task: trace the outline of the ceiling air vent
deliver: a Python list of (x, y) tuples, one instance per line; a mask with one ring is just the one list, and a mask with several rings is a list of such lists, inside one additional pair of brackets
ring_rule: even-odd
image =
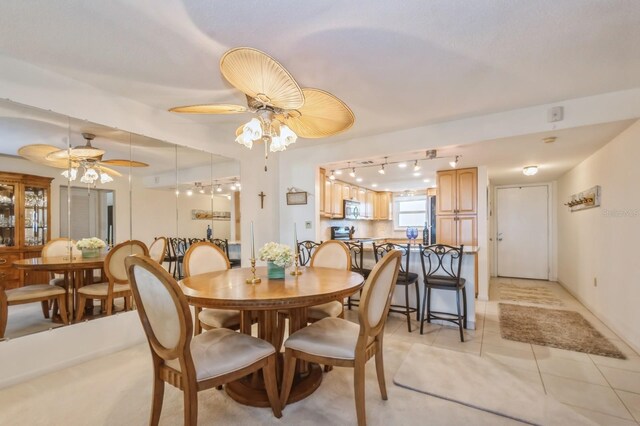
[(365, 160), (367, 161), (362, 161), (358, 163), (361, 165), (369, 165), (374, 164), (374, 162), (370, 160)]

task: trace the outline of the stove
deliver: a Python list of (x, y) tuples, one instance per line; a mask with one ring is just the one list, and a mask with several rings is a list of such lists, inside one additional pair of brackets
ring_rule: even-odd
[(346, 226), (331, 226), (331, 240), (351, 240), (354, 232), (355, 232), (355, 228)]

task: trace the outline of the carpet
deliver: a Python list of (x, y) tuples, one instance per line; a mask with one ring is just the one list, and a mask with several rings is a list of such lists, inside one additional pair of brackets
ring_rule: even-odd
[(501, 303), (499, 303), (499, 319), (502, 338), (522, 342), (597, 355), (621, 359), (626, 359), (625, 355), (600, 333), (578, 312)]
[(500, 284), (498, 288), (498, 296), (500, 300), (506, 300), (520, 302), (558, 306), (564, 306), (562, 300), (555, 296), (551, 289), (543, 286), (520, 286), (512, 284)]
[(394, 377), (395, 384), (415, 391), (451, 401), (529, 424), (542, 425), (584, 425), (593, 424), (587, 419), (551, 397), (546, 395), (509, 372), (507, 368), (496, 362), (474, 355), (418, 344), (414, 344)]

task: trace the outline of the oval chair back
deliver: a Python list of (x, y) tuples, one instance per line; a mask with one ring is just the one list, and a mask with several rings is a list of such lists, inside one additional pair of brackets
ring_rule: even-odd
[[(160, 358), (166, 361), (181, 358), (181, 364), (186, 366), (187, 374), (195, 378), (195, 371), (191, 356), (184, 356), (189, 353), (189, 346), (193, 332), (191, 313), (185, 297), (174, 278), (151, 258), (140, 255), (126, 257), (125, 261), (127, 274), (130, 280), (133, 295), (142, 324), (154, 357)], [(157, 369), (159, 363), (153, 362)]]
[(162, 265), (166, 256), (167, 252), (167, 239), (164, 237), (157, 237), (153, 242), (149, 248), (149, 257), (150, 257), (157, 262)]
[(185, 276), (187, 277), (204, 273), (230, 269), (230, 263), (225, 253), (216, 244), (208, 242), (198, 242), (189, 247), (185, 255), (184, 260)]
[(376, 337), (380, 334), (383, 329), (389, 310), (394, 287), (397, 279), (400, 267), (402, 254), (400, 250), (391, 250), (374, 266), (363, 288), (359, 313), (360, 332), (356, 348), (365, 348)]
[(310, 267), (322, 267), (346, 270), (350, 270), (351, 266), (351, 255), (348, 247), (343, 242), (335, 240), (331, 240), (320, 244), (314, 252), (310, 262)]
[(115, 283), (122, 284), (128, 282), (128, 278), (124, 260), (128, 256), (136, 254), (140, 254), (148, 256), (148, 250), (146, 246), (143, 242), (136, 240), (129, 240), (121, 243), (112, 248), (106, 256), (104, 264), (105, 274), (111, 287)]
[(72, 256), (81, 256), (82, 252), (76, 247), (76, 242), (67, 238), (58, 238), (51, 240), (45, 244), (42, 250), (42, 257), (54, 257), (69, 256), (70, 251)]

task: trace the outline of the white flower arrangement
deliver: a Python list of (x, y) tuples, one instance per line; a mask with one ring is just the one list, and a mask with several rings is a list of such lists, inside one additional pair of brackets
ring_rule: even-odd
[(90, 238), (84, 238), (80, 240), (76, 243), (76, 247), (81, 250), (84, 249), (100, 249), (105, 247), (106, 245), (104, 241), (98, 238), (94, 237)]
[(277, 266), (285, 268), (291, 265), (294, 259), (294, 255), (290, 247), (286, 245), (273, 242), (269, 242), (262, 247), (259, 251), (259, 256), (260, 260), (265, 261), (269, 261), (273, 262)]

